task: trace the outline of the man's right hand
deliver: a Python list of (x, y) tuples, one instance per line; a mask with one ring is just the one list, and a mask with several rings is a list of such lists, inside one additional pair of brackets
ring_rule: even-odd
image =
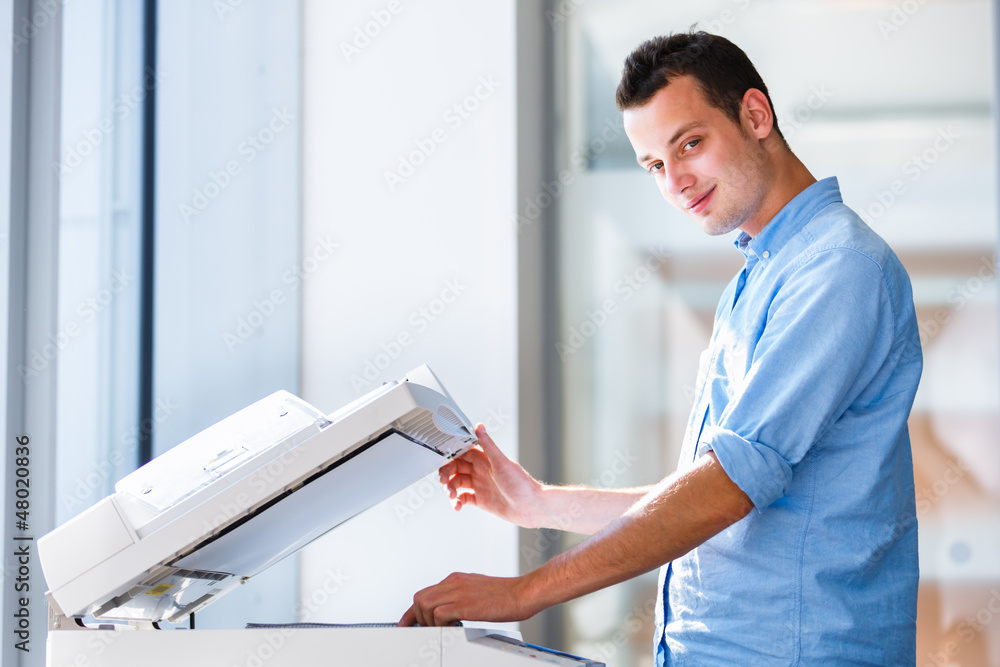
[(466, 505), (474, 505), (519, 526), (530, 528), (535, 527), (531, 514), (531, 509), (538, 506), (543, 485), (533, 478), (518, 464), (510, 459), (503, 453), (486, 432), (485, 426), (480, 422), (475, 428), (479, 444), (460, 457), (439, 468), (440, 480), (448, 489), (453, 507), (457, 511)]

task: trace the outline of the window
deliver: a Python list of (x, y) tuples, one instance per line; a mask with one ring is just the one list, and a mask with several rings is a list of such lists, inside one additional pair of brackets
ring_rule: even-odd
[[(82, 0), (64, 5), (62, 103), (60, 182), (58, 352), (37, 371), (57, 370), (56, 524), (62, 523), (112, 492), (115, 482), (141, 463), (140, 440), (149, 436), (154, 456), (276, 389), (298, 390), (299, 300), (291, 277), (300, 266), (299, 149), (299, 12), (287, 3), (245, 3), (220, 11), (220, 3), (182, 2), (158, 3), (156, 20), (156, 67), (143, 68), (144, 8), (142, 2)], [(155, 92), (153, 351), (151, 404), (145, 417), (139, 406), (142, 263), (143, 142), (144, 101)], [(230, 626), (229, 614), (295, 621), (295, 559), (264, 573), (250, 591), (237, 591), (207, 610), (199, 626)]]

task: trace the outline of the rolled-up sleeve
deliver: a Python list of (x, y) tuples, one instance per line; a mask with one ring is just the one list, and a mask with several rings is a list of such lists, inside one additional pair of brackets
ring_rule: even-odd
[[(769, 303), (765, 326), (755, 343), (742, 334), (728, 336), (722, 330), (719, 355), (730, 354), (730, 360), (720, 359), (722, 367), (741, 359), (747, 373), (727, 388), (725, 399), (712, 406), (713, 417), (705, 426), (698, 441), (697, 456), (713, 450), (728, 476), (746, 493), (760, 512), (784, 495), (792, 478), (793, 468), (855, 401), (883, 364), (893, 340), (893, 308), (879, 264), (866, 254), (850, 248), (836, 247), (816, 252), (788, 273)], [(732, 349), (735, 340), (753, 349)]]

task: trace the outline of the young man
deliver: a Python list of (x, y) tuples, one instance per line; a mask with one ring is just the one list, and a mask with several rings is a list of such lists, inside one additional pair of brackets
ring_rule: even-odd
[(906, 423), (922, 368), (919, 340), (908, 276), (891, 249), (841, 201), (836, 179), (816, 180), (790, 150), (779, 131), (767, 89), (745, 54), (726, 39), (699, 32), (656, 38), (641, 45), (628, 57), (616, 98), (638, 160), (666, 199), (713, 236), (740, 229), (735, 245), (747, 261), (720, 298), (710, 345), (703, 356), (677, 472), (647, 488), (616, 490), (547, 486), (505, 457), (479, 425), (480, 448), (441, 468), (456, 509), (471, 503), (524, 527), (564, 527), (593, 537), (526, 575), (505, 579), (457, 573), (418, 594), (400, 624), (440, 625), (460, 620), (518, 621), (554, 605), (662, 566), (656, 642), (657, 664), (848, 665), (914, 664), (918, 562), (912, 463)]

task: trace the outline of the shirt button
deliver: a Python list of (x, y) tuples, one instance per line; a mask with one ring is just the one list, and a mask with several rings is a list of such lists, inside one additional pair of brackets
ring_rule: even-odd
[(765, 250), (762, 254), (762, 257), (766, 259), (769, 257), (769, 251)]

